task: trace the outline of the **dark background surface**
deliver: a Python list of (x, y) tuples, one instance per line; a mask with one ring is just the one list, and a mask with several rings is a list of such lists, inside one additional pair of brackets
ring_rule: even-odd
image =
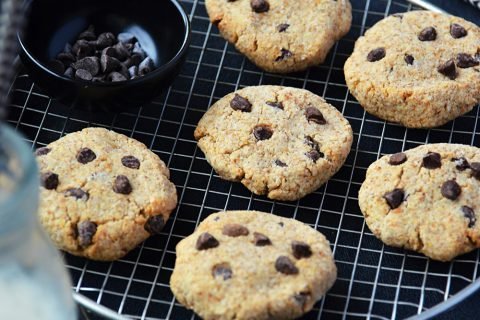
[(479, 10), (467, 3), (462, 0), (430, 0), (430, 2), (445, 10), (450, 13), (455, 15), (460, 16), (479, 25), (480, 25), (480, 10)]

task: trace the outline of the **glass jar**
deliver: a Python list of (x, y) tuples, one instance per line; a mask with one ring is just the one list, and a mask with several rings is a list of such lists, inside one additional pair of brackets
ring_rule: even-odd
[(39, 186), (38, 172), (34, 157), (29, 147), (18, 134), (4, 124), (0, 123), (0, 319), (72, 320), (77, 318), (76, 310), (72, 297), (71, 288), (68, 276), (57, 250), (53, 248), (41, 229), (37, 217)]

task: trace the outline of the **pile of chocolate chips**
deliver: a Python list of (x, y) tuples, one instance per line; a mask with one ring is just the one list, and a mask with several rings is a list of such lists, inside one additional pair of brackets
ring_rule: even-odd
[(121, 33), (116, 36), (110, 32), (101, 33), (97, 36), (95, 32), (95, 28), (91, 25), (88, 29), (81, 33), (73, 46), (69, 43), (66, 44), (63, 52), (59, 53), (56, 59), (49, 61), (48, 68), (58, 74), (61, 74), (71, 79), (78, 79), (86, 81), (99, 82), (112, 82), (123, 81), (140, 77), (154, 70), (155, 66), (153, 61), (141, 47), (134, 35), (129, 33)]

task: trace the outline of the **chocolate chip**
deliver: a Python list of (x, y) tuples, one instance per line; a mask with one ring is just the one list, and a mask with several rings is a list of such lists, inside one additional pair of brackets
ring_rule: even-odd
[(424, 29), (419, 33), (418, 38), (421, 41), (432, 41), (436, 40), (437, 34), (436, 29), (432, 27), (428, 27)]
[(140, 63), (138, 73), (139, 71), (139, 75), (144, 75), (151, 72), (155, 67), (154, 64), (153, 60), (149, 57), (147, 57)]
[(49, 61), (47, 65), (48, 69), (49, 69), (55, 73), (58, 74), (62, 75), (64, 73), (65, 69), (64, 65), (61, 60), (54, 59), (50, 61)]
[(288, 165), (284, 162), (280, 160), (276, 159), (274, 163), (275, 163), (276, 166), (283, 167), (288, 167)]
[(293, 53), (287, 49), (283, 48), (282, 47), (280, 55), (274, 60), (277, 62), (287, 59), (293, 56)]
[(433, 152), (429, 152), (423, 157), (422, 162), (422, 164), (424, 168), (429, 169), (436, 169), (441, 167), (441, 156), (439, 153)]
[(299, 270), (291, 260), (291, 259), (286, 256), (282, 256), (278, 257), (275, 263), (275, 267), (278, 272), (288, 275), (294, 275), (299, 273)]
[(234, 98), (231, 100), (230, 105), (232, 109), (244, 112), (251, 112), (252, 106), (252, 104), (245, 98), (237, 94), (235, 94)]
[(127, 79), (122, 73), (116, 72), (111, 72), (107, 77), (108, 81), (115, 82), (126, 81)]
[(459, 157), (461, 158), (453, 158), (452, 161), (453, 162), (455, 163), (457, 169), (461, 171), (463, 171), (469, 168), (470, 168), (470, 164), (469, 164), (467, 159), (463, 157)]
[(293, 241), (291, 245), (294, 257), (297, 259), (307, 258), (311, 256), (312, 252), (310, 247), (307, 243), (300, 241)]
[(257, 13), (263, 13), (269, 11), (270, 6), (269, 5), (268, 1), (264, 0), (251, 0), (250, 2), (252, 10)]
[(79, 40), (73, 45), (72, 49), (72, 53), (79, 59), (81, 59), (87, 56), (94, 54), (94, 47), (86, 40)]
[(96, 76), (98, 73), (100, 69), (100, 62), (98, 58), (93, 56), (91, 57), (86, 57), (82, 59), (79, 60), (73, 64), (72, 63), (72, 67), (78, 70), (78, 69), (82, 69), (88, 71), (92, 76)]
[(469, 228), (475, 227), (474, 226), (475, 224), (477, 219), (476, 218), (474, 210), (470, 207), (466, 206), (462, 206), (461, 209), (464, 215), (464, 217), (468, 219), (469, 220), (468, 227)]
[(101, 53), (102, 57), (104, 55), (110, 56), (108, 57), (113, 57), (118, 59), (118, 57), (117, 50), (115, 48), (111, 47), (107, 47), (103, 49)]
[(278, 224), (280, 227), (284, 227), (284, 223), (283, 222), (279, 222)]
[(71, 67), (69, 67), (69, 69), (68, 67), (64, 73), (64, 76), (70, 79), (74, 79), (73, 78), (75, 75), (75, 70)]
[(97, 230), (97, 225), (94, 223), (90, 221), (83, 221), (77, 224), (78, 239), (78, 242), (81, 247), (87, 247), (92, 244), (93, 237), (95, 234)]
[(267, 140), (271, 138), (273, 134), (273, 130), (267, 125), (257, 125), (253, 130), (253, 134), (256, 139), (260, 141), (263, 140)]
[(87, 148), (81, 148), (77, 153), (76, 158), (78, 162), (82, 164), (86, 164), (95, 160), (96, 159), (96, 155), (91, 149)]
[(478, 60), (476, 60), (473, 56), (466, 53), (459, 53), (456, 58), (457, 66), (460, 68), (468, 68), (472, 67), (477, 66), (480, 64)]
[(110, 32), (106, 32), (99, 35), (98, 38), (95, 43), (97, 49), (103, 49), (107, 47), (112, 46), (115, 42), (115, 36)]
[(467, 31), (464, 27), (458, 24), (454, 23), (450, 26), (450, 33), (453, 38), (456, 39), (462, 38), (466, 36), (468, 32)]
[(313, 107), (308, 107), (306, 110), (305, 115), (308, 121), (309, 122), (313, 122), (322, 125), (326, 124), (326, 121), (322, 114), (317, 108)]
[(443, 184), (441, 188), (441, 194), (446, 198), (451, 200), (455, 200), (460, 196), (461, 192), (461, 188), (455, 180), (449, 180), (444, 183)]
[(94, 40), (96, 39), (95, 30), (93, 25), (90, 25), (88, 28), (88, 29), (81, 33), (80, 34), (78, 37), (78, 39), (89, 40)]
[(127, 177), (123, 175), (118, 175), (115, 180), (114, 183), (113, 188), (114, 192), (121, 194), (125, 194), (126, 195), (131, 193), (132, 191), (132, 187)]
[(103, 53), (100, 59), (101, 69), (103, 73), (109, 73), (112, 71), (117, 69), (120, 65), (120, 61), (114, 57), (110, 56), (105, 53), (104, 55)]
[(254, 238), (254, 242), (255, 246), (264, 246), (271, 245), (271, 240), (265, 235), (261, 233), (255, 232), (253, 234)]
[(205, 250), (217, 247), (219, 244), (218, 240), (210, 234), (206, 232), (200, 235), (197, 240), (196, 245), (196, 249), (199, 250)]
[(225, 224), (222, 230), (222, 234), (225, 235), (232, 237), (246, 236), (249, 234), (249, 230), (245, 227), (239, 224)]
[(269, 106), (283, 110), (284, 110), (284, 106), (283, 106), (282, 102), (267, 101), (266, 104)]
[(438, 72), (442, 74), (452, 80), (455, 80), (457, 76), (456, 67), (453, 59), (451, 59), (442, 64), (437, 68)]
[(76, 59), (74, 55), (70, 53), (69, 53), (62, 52), (57, 55), (57, 60), (61, 61), (65, 66), (69, 66), (76, 61)]
[(405, 62), (409, 65), (413, 65), (414, 61), (415, 60), (413, 56), (409, 54), (406, 54), (404, 58)]
[(391, 209), (395, 209), (399, 207), (403, 201), (404, 199), (404, 191), (401, 189), (396, 188), (392, 191), (385, 194), (384, 193), (384, 198), (387, 202)]
[(77, 200), (87, 201), (89, 198), (89, 193), (82, 190), (83, 189), (77, 188), (73, 188), (66, 190), (65, 194), (66, 196), (75, 198)]
[(126, 156), (122, 157), (121, 161), (122, 165), (128, 168), (135, 169), (139, 169), (140, 167), (140, 162), (136, 157), (129, 155), (130, 156)]
[(215, 265), (212, 270), (212, 276), (215, 278), (219, 278), (225, 281), (231, 279), (233, 275), (233, 273), (229, 264), (227, 263), (220, 263), (222, 264)]
[(319, 149), (319, 146), (317, 142), (310, 136), (305, 136), (304, 141), (304, 143), (308, 145), (310, 147), (314, 149)]
[(389, 164), (395, 166), (402, 164), (407, 161), (407, 157), (405, 153), (399, 152), (401, 153), (398, 153), (391, 155), (389, 160)]
[(126, 32), (122, 33), (119, 33), (117, 37), (117, 40), (120, 42), (127, 43), (131, 43), (135, 42), (136, 38), (134, 37), (136, 36), (131, 33)]
[(367, 61), (371, 62), (375, 62), (383, 59), (386, 55), (386, 53), (385, 48), (381, 47), (379, 48), (374, 49), (368, 53), (367, 57)]
[(319, 160), (319, 159), (324, 157), (324, 154), (316, 150), (312, 150), (304, 154), (315, 163)]
[(58, 175), (52, 172), (44, 172), (46, 173), (42, 173), (40, 179), (41, 180), (41, 184), (44, 188), (48, 190), (52, 190), (56, 189), (59, 183), (59, 179)]
[(311, 298), (311, 294), (308, 292), (301, 292), (299, 293), (294, 295), (293, 298), (296, 303), (300, 306), (301, 306), (302, 310), (305, 308), (307, 301)]
[(116, 50), (116, 55), (119, 60), (122, 61), (123, 61), (129, 57), (130, 55), (128, 48), (122, 43), (120, 42), (116, 44), (112, 47)]
[(40, 147), (42, 148), (38, 148), (35, 152), (35, 155), (38, 156), (42, 156), (48, 154), (51, 150), (50, 148), (46, 147)]
[(87, 70), (79, 69), (75, 71), (75, 78), (81, 80), (86, 81), (90, 81), (94, 78), (93, 77)]
[(290, 25), (286, 23), (283, 23), (277, 26), (278, 33), (279, 32), (285, 32), (290, 26)]
[(474, 162), (470, 164), (470, 169), (472, 170), (472, 174), (475, 178), (480, 179), (480, 163), (478, 162)]
[(138, 42), (136, 42), (132, 50), (132, 56), (135, 55), (139, 55), (141, 59), (142, 60), (146, 58), (147, 56), (146, 52), (143, 50)]
[(152, 235), (160, 234), (161, 230), (163, 229), (165, 225), (165, 221), (162, 215), (155, 215), (157, 216), (152, 216), (148, 218), (144, 225), (144, 229), (149, 233)]

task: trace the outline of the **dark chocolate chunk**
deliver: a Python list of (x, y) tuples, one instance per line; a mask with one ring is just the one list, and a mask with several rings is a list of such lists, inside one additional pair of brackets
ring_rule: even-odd
[(261, 233), (255, 232), (253, 234), (254, 238), (254, 242), (255, 246), (264, 246), (271, 245), (271, 240), (265, 235)]
[(112, 72), (107, 76), (107, 80), (113, 82), (115, 82), (124, 81), (128, 79), (121, 73), (117, 72)]
[(81, 247), (87, 247), (92, 244), (93, 237), (95, 234), (97, 230), (97, 225), (94, 223), (90, 221), (83, 221), (77, 224), (77, 226), (78, 242)]
[(294, 257), (297, 259), (307, 258), (311, 256), (312, 252), (310, 247), (307, 243), (300, 241), (293, 241), (291, 245)]
[(118, 57), (117, 50), (115, 48), (111, 47), (107, 47), (103, 49), (101, 53), (102, 57), (104, 55), (110, 56), (108, 57), (113, 57), (118, 59)]
[(469, 68), (471, 67), (478, 66), (480, 63), (476, 58), (469, 54), (465, 53), (459, 53), (456, 58), (456, 65), (460, 68)]
[(421, 41), (432, 41), (436, 40), (437, 34), (436, 29), (432, 27), (428, 27), (424, 29), (419, 33), (418, 38)]
[(407, 157), (405, 153), (401, 152), (399, 153), (398, 153), (391, 155), (389, 160), (389, 164), (395, 166), (402, 164), (407, 161)]
[(429, 152), (423, 157), (422, 162), (422, 164), (424, 168), (429, 169), (435, 169), (440, 168), (442, 164), (441, 161), (441, 156), (439, 153), (433, 152)]
[(80, 34), (78, 37), (78, 39), (88, 40), (89, 41), (94, 40), (96, 39), (95, 30), (93, 25), (90, 25), (88, 28), (88, 29), (81, 33)]
[(304, 140), (305, 144), (306, 144), (310, 147), (314, 149), (318, 149), (319, 147), (318, 143), (310, 136), (305, 136)]
[(91, 57), (86, 57), (82, 59), (79, 60), (73, 64), (72, 63), (72, 67), (78, 70), (78, 69), (82, 69), (88, 71), (92, 76), (96, 76), (98, 73), (100, 69), (100, 63), (98, 58), (93, 56)]
[(234, 98), (231, 100), (230, 105), (232, 109), (244, 112), (251, 112), (252, 106), (252, 105), (249, 101), (249, 100), (237, 94), (235, 94)]
[(81, 59), (87, 56), (94, 54), (94, 47), (86, 40), (79, 40), (73, 45), (72, 49), (72, 53), (79, 59)]
[(117, 39), (119, 42), (128, 43), (132, 43), (136, 40), (135, 35), (131, 34), (133, 33), (123, 32), (125, 33), (119, 33), (117, 37)]
[(250, 2), (252, 10), (257, 13), (263, 13), (269, 11), (270, 6), (267, 0), (251, 0)]
[(280, 227), (284, 227), (284, 223), (283, 222), (279, 222), (278, 224)]
[(146, 58), (147, 56), (146, 52), (143, 50), (138, 42), (136, 42), (133, 47), (132, 50), (132, 56), (135, 55), (139, 55), (141, 59), (142, 60)]
[(451, 36), (455, 39), (457, 39), (465, 37), (468, 33), (466, 29), (462, 26), (458, 24), (454, 23), (450, 26), (450, 32)]
[(155, 67), (154, 64), (153, 60), (149, 57), (146, 57), (140, 64), (138, 68), (139, 69), (138, 71), (139, 75), (144, 75), (151, 72)]
[(131, 193), (132, 191), (132, 187), (129, 180), (126, 176), (122, 175), (118, 175), (115, 180), (114, 183), (113, 188), (114, 192), (121, 194), (127, 195)]
[(470, 207), (466, 206), (462, 206), (461, 209), (464, 215), (464, 217), (468, 219), (469, 220), (468, 227), (469, 228), (475, 227), (474, 226), (475, 224), (477, 219), (476, 218), (474, 210)]
[(395, 209), (399, 207), (403, 201), (404, 199), (404, 191), (401, 189), (396, 188), (392, 191), (385, 194), (384, 193), (384, 198), (387, 202), (391, 209)]
[(206, 232), (200, 235), (197, 240), (196, 245), (196, 249), (199, 250), (205, 250), (217, 247), (219, 244), (218, 240), (210, 234)]
[(40, 147), (42, 148), (38, 148), (35, 152), (35, 155), (38, 156), (42, 156), (48, 154), (51, 150), (50, 148), (46, 147)]
[(277, 26), (277, 30), (280, 32), (285, 32), (290, 26), (290, 25), (286, 23), (283, 23)]
[(227, 224), (225, 225), (224, 225), (222, 230), (222, 234), (225, 235), (232, 237), (246, 236), (249, 234), (249, 230), (246, 227), (239, 224)]
[(280, 160), (276, 159), (275, 161), (275, 165), (281, 167), (288, 167), (288, 165), (284, 162)]
[(267, 101), (266, 104), (269, 106), (283, 110), (284, 110), (284, 106), (283, 106), (282, 102)]
[(116, 54), (117, 58), (121, 61), (123, 61), (126, 59), (130, 56), (129, 50), (127, 48), (123, 43), (120, 42), (116, 44), (112, 47), (116, 50)]
[(409, 65), (413, 65), (414, 61), (415, 60), (413, 56), (409, 54), (406, 54), (404, 58), (405, 62)]
[(61, 60), (54, 59), (50, 61), (49, 61), (47, 65), (48, 69), (49, 69), (55, 73), (58, 74), (62, 75), (64, 73), (65, 69), (64, 65)]
[(453, 158), (452, 161), (453, 162), (455, 163), (457, 169), (461, 171), (463, 171), (471, 167), (468, 161), (465, 157), (461, 157), (459, 158)]
[(480, 179), (480, 162), (474, 162), (470, 164), (470, 169), (472, 170), (472, 174), (475, 178)]
[(112, 46), (115, 42), (116, 40), (114, 35), (110, 32), (106, 32), (99, 35), (98, 38), (95, 43), (97, 49), (103, 49), (107, 47)]
[(275, 60), (277, 62), (287, 59), (293, 56), (293, 53), (287, 49), (283, 48), (282, 47), (280, 54)]
[(305, 115), (308, 121), (309, 122), (313, 122), (322, 125), (326, 124), (326, 121), (322, 114), (317, 108), (313, 107), (308, 107), (305, 112)]
[(324, 155), (323, 153), (318, 151), (319, 150), (312, 150), (304, 154), (309, 158), (315, 163), (319, 160), (319, 159), (324, 157)]
[(75, 70), (71, 67), (70, 67), (66, 69), (64, 73), (64, 76), (70, 79), (74, 79), (73, 78), (75, 75)]
[(381, 47), (379, 48), (377, 48), (370, 51), (367, 56), (367, 61), (371, 62), (375, 62), (381, 60), (386, 56), (386, 52), (385, 48)]
[(279, 272), (288, 275), (294, 275), (299, 273), (299, 270), (291, 260), (291, 259), (286, 256), (282, 256), (278, 257), (275, 263), (275, 269)]
[(162, 215), (155, 215), (157, 216), (152, 216), (148, 218), (144, 225), (144, 229), (149, 233), (152, 235), (155, 235), (160, 234), (161, 230), (163, 229), (165, 225), (165, 221)]
[(273, 131), (270, 126), (266, 125), (257, 125), (253, 130), (253, 134), (256, 139), (260, 141), (263, 140), (267, 140), (271, 138), (273, 134)]
[(140, 162), (136, 157), (129, 155), (130, 156), (126, 156), (122, 157), (121, 161), (122, 165), (128, 168), (135, 169), (139, 169), (140, 167)]
[(311, 298), (311, 294), (308, 292), (301, 292), (299, 293), (294, 295), (293, 298), (296, 303), (300, 306), (301, 306), (302, 310), (304, 309), (306, 305), (308, 300)]
[(86, 164), (96, 159), (96, 155), (91, 149), (87, 148), (81, 148), (77, 153), (76, 158), (79, 163)]
[(214, 278), (218, 278), (221, 279), (225, 281), (231, 279), (233, 275), (232, 269), (228, 263), (220, 263), (222, 264), (215, 265), (212, 270), (212, 275)]
[(48, 190), (52, 190), (56, 189), (59, 184), (59, 176), (56, 174), (52, 172), (44, 172), (46, 173), (42, 173), (40, 179), (41, 180), (41, 184), (44, 188)]
[(449, 180), (444, 183), (443, 184), (441, 188), (441, 194), (446, 198), (451, 200), (455, 200), (460, 196), (461, 192), (461, 188), (455, 180)]
[(69, 66), (76, 61), (76, 60), (75, 56), (71, 53), (67, 53), (63, 52), (57, 55), (57, 60), (61, 61), (65, 66)]
[(456, 79), (457, 75), (456, 67), (453, 59), (449, 59), (449, 60), (437, 67), (438, 72), (448, 77), (449, 79), (454, 80)]
[(89, 198), (89, 193), (79, 188), (73, 188), (66, 190), (65, 195), (69, 197), (72, 197), (78, 200), (87, 201)]
[(81, 69), (77, 69), (75, 73), (75, 79), (77, 79), (85, 81), (91, 81), (93, 78), (92, 74), (86, 70)]
[(101, 69), (103, 73), (110, 73), (110, 72), (115, 70), (120, 66), (120, 62), (117, 58), (110, 56), (105, 53), (102, 55), (100, 59)]

